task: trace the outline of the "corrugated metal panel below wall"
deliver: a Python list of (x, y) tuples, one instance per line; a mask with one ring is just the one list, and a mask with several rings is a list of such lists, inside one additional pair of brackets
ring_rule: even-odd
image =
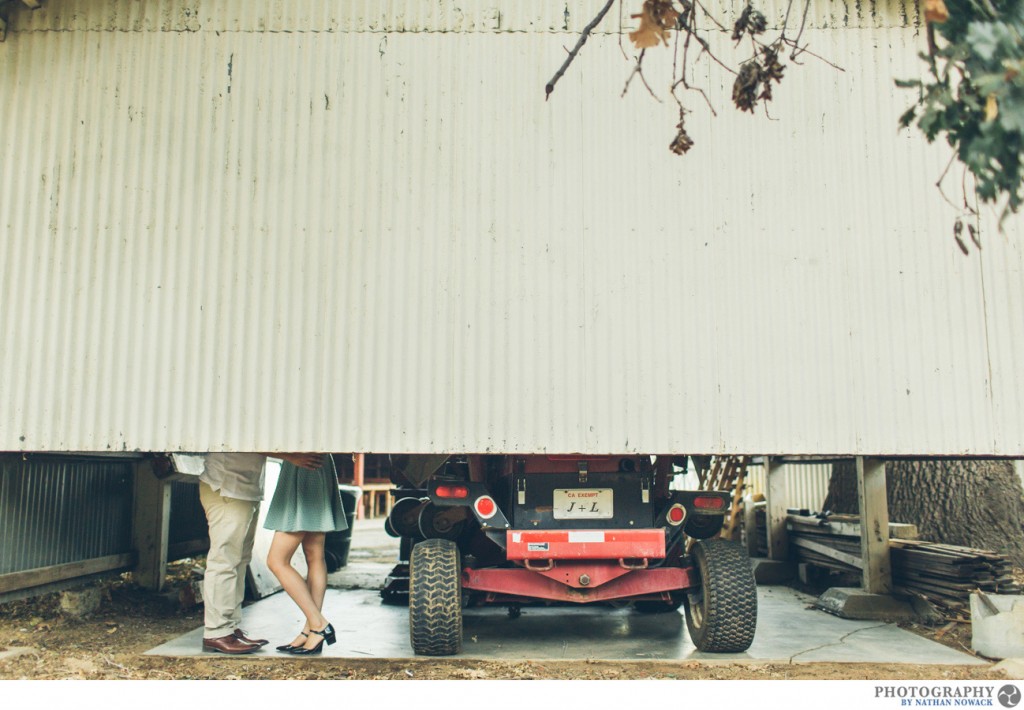
[[(831, 474), (831, 464), (785, 464), (784, 471), (787, 486), (786, 503), (787, 508), (806, 509), (812, 512), (820, 512), (828, 492), (828, 486)], [(751, 466), (748, 470), (747, 495), (765, 495), (765, 469), (760, 466)]]
[(132, 549), (131, 535), (133, 491), (133, 463), (120, 461), (95, 461), (68, 459), (36, 459), (24, 461), (18, 456), (2, 456), (0, 460), (0, 574), (10, 573), (126, 553)]

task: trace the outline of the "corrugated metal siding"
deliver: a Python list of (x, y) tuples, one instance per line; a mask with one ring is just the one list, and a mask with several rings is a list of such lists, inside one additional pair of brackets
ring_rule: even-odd
[[(318, 0), (212, 0), (108, 0), (102, 3), (83, 0), (47, 0), (44, 10), (33, 12), (22, 10), (14, 15), (16, 31), (167, 32), (450, 33), (558, 32), (579, 33), (596, 15), (602, 4), (577, 0), (559, 3), (548, 0), (519, 0), (512, 2), (485, 0), (469, 3), (458, 0), (350, 0), (331, 4)], [(810, 29), (847, 27), (854, 28), (900, 27), (921, 24), (918, 3), (905, 3), (900, 0), (815, 0), (809, 9), (805, 26)], [(599, 34), (633, 29), (637, 23), (629, 18), (640, 11), (642, 0), (617, 3), (594, 32)], [(780, 26), (790, 7), (788, 0), (770, 0), (756, 3), (774, 28)], [(718, 17), (736, 17), (747, 1), (743, 0), (714, 0), (704, 3)], [(790, 27), (799, 28), (803, 3), (793, 3)]]
[[(964, 259), (950, 237), (953, 214), (932, 187), (947, 156), (894, 124), (911, 99), (891, 79), (918, 73), (916, 15), (895, 4), (815, 3), (811, 47), (847, 70), (812, 61), (789, 69), (767, 119), (730, 109), (730, 77), (714, 69), (696, 81), (709, 89), (720, 115), (713, 121), (698, 94), (687, 97), (695, 149), (682, 160), (666, 150), (677, 118), (671, 100), (658, 104), (637, 84), (619, 99), (628, 70), (614, 35), (595, 36), (547, 103), (542, 88), (564, 57), (564, 26), (577, 30), (594, 8), (540, 3), (513, 4), (501, 30), (486, 23), (494, 2), (458, 16), (454, 3), (351, 3), (334, 12), (315, 2), (51, 3), (45, 11), (19, 14), (5, 44), (0, 103), (5, 170), (0, 179), (1, 340), (0, 448), (39, 450), (247, 450), (935, 454), (1024, 455), (1022, 379), (1013, 366), (1024, 354), (1021, 240), (983, 225), (984, 253)], [(660, 63), (648, 56), (646, 75), (657, 92), (668, 83), (668, 49)]]
[(0, 574), (15, 572), (125, 553), (131, 550), (131, 511), (133, 496), (132, 463), (64, 460), (35, 460), (24, 462), (18, 457), (0, 457)]
[[(828, 494), (828, 488), (831, 472), (831, 464), (785, 464), (783, 474), (786, 478), (786, 508), (807, 509), (813, 512), (821, 512), (825, 500)], [(766, 487), (764, 467), (752, 465), (748, 470), (747, 488), (746, 493), (750, 495), (765, 494)]]

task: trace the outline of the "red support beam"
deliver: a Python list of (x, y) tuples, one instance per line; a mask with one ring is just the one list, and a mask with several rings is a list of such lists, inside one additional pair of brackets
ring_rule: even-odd
[[(363, 487), (365, 480), (365, 454), (356, 452), (353, 456), (353, 485)], [(366, 505), (365, 498), (361, 498), (360, 503), (357, 507), (356, 514), (357, 519), (363, 519), (365, 516), (364, 509)]]

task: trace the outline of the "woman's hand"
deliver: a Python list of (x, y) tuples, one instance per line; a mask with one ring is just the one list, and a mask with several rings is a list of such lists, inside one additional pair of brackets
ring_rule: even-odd
[(298, 467), (314, 470), (319, 468), (323, 465), (324, 457), (322, 454), (312, 453), (278, 453), (276, 456), (293, 464)]

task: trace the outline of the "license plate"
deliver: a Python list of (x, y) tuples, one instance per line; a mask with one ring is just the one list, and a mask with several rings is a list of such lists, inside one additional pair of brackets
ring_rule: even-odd
[(558, 519), (604, 519), (613, 517), (613, 489), (553, 489), (553, 518)]

